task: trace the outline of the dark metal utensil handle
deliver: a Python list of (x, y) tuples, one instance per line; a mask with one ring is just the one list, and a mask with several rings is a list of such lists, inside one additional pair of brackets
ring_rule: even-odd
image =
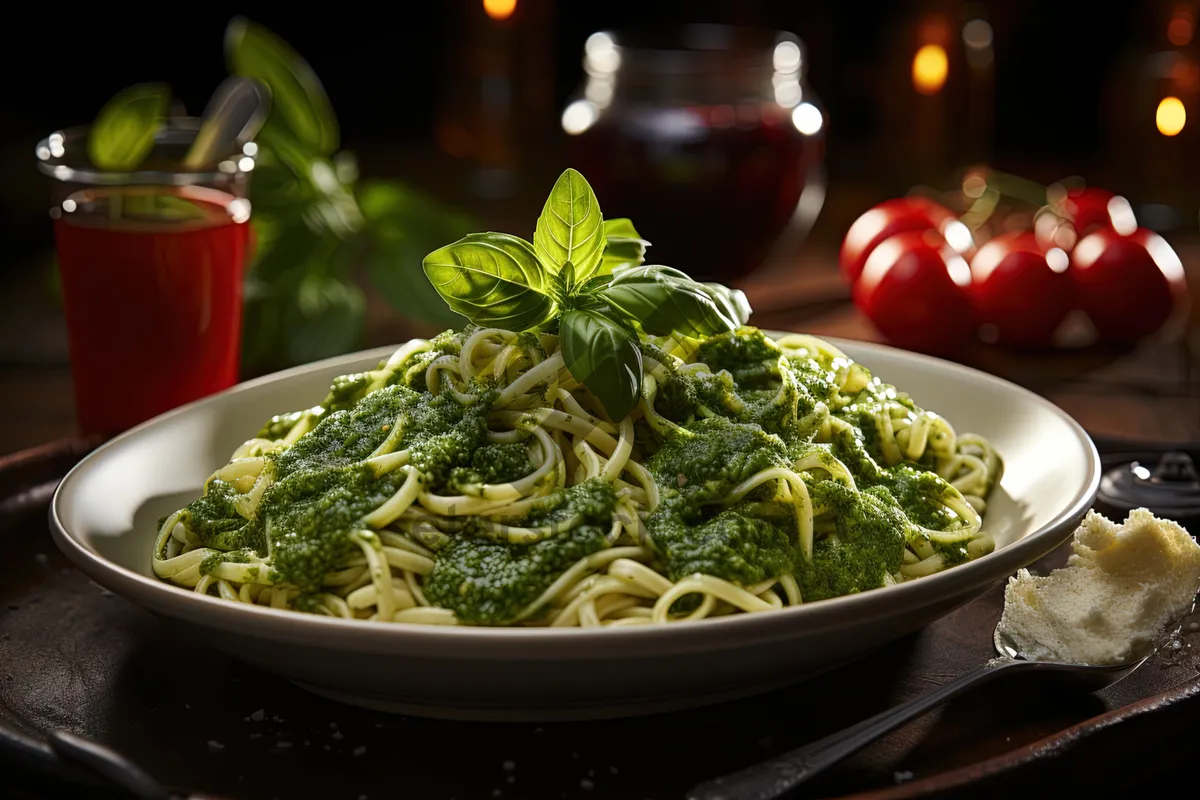
[(699, 784), (687, 793), (688, 800), (773, 800), (904, 723), (953, 698), (968, 689), (990, 680), (1002, 672), (1032, 666), (1028, 661), (1000, 661), (990, 663), (969, 672), (937, 688), (841, 731), (739, 772)]

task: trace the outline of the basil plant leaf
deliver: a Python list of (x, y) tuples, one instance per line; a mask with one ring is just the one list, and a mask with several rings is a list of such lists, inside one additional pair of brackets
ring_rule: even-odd
[(225, 47), (230, 70), (235, 75), (258, 79), (268, 87), (272, 96), (271, 112), (262, 134), (264, 139), (272, 139), (271, 129), (281, 124), (288, 129), (298, 144), (317, 155), (330, 156), (337, 150), (339, 145), (338, 123), (327, 94), (311, 66), (289, 45), (268, 29), (240, 16), (231, 21), (226, 31)]
[(615, 422), (622, 420), (633, 410), (640, 396), (643, 370), (642, 355), (634, 336), (623, 327), (598, 310), (571, 310), (562, 315), (558, 340), (569, 373), (599, 399), (610, 419)]
[(709, 336), (735, 329), (738, 325), (735, 319), (726, 315), (722, 305), (717, 304), (704, 285), (696, 282), (677, 270), (654, 266), (645, 266), (621, 271), (600, 294), (612, 306), (638, 322), (646, 333), (653, 335), (667, 335), (673, 333), (692, 337)]
[(596, 273), (600, 266), (605, 243), (602, 214), (595, 193), (582, 175), (574, 169), (567, 169), (557, 180), (537, 221), (534, 238), (536, 254), (547, 270), (556, 274), (569, 262), (574, 266), (575, 283), (584, 283)]
[(421, 269), (423, 256), (440, 243), (456, 239), (471, 231), (474, 225), (473, 221), (436, 200), (407, 186), (384, 180), (373, 180), (358, 184), (356, 198), (366, 223), (363, 232), (368, 243), (366, 262), (369, 279), (380, 294), (395, 310), (408, 317), (444, 326), (459, 328), (467, 321), (447, 307)]
[(471, 234), (426, 256), (423, 262), (424, 272), (438, 292), (452, 310), (479, 325), (501, 327), (518, 331), (533, 330), (550, 322), (557, 314), (558, 306), (550, 295), (547, 277), (531, 244), (515, 236), (490, 232)]
[(651, 244), (640, 236), (628, 218), (617, 218), (603, 221), (606, 242), (599, 271), (601, 275), (611, 273), (617, 269), (638, 266), (643, 263), (646, 250)]
[(621, 238), (642, 240), (641, 235), (637, 231), (629, 218), (612, 218), (604, 221), (603, 227), (606, 237), (611, 238)]
[(733, 289), (717, 283), (701, 283), (701, 287), (713, 300), (726, 317), (733, 320), (738, 326), (746, 325), (752, 313), (752, 309), (744, 292), (738, 289)]
[(612, 279), (611, 275), (602, 274), (593, 277), (580, 286), (577, 293), (578, 296), (584, 296), (594, 294), (600, 291), (608, 285)]
[(114, 171), (128, 171), (136, 168), (153, 151), (156, 135), (170, 104), (170, 89), (164, 83), (146, 83), (132, 86), (118, 93), (104, 107), (90, 129), (87, 145), (90, 160), (97, 168)]
[(289, 364), (302, 364), (350, 352), (359, 344), (364, 328), (366, 303), (361, 289), (353, 283), (330, 276), (312, 274), (304, 278), (297, 287), (284, 312), (282, 322), (285, 334), (286, 349), (285, 355)]

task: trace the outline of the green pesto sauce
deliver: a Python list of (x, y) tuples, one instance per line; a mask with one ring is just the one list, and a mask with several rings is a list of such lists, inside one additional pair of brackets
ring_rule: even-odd
[[(262, 438), (276, 440), (286, 437), (296, 425), (308, 412), (304, 411), (296, 411), (274, 416), (264, 424), (256, 434), (256, 438)], [(316, 413), (324, 413), (322, 409)]]
[[(794, 525), (787, 520), (765, 518), (744, 502), (723, 510), (723, 504), (736, 486), (763, 469), (788, 465), (785, 442), (758, 426), (718, 416), (699, 420), (687, 425), (687, 434), (676, 434), (663, 443), (647, 465), (660, 487), (660, 506), (645, 520), (651, 541), (666, 574), (674, 580), (699, 572), (747, 585), (792, 572), (798, 555)], [(749, 499), (773, 492), (773, 482), (750, 492)]]
[(487, 444), (480, 447), (471, 454), (470, 466), (456, 467), (451, 470), (450, 483), (459, 488), (482, 484), (492, 484), (512, 482), (528, 475), (534, 470), (527, 445), (523, 443), (505, 443), (501, 444)]
[[(919, 410), (906, 395), (874, 378), (851, 399), (836, 396), (837, 362), (833, 356), (787, 357), (780, 368), (780, 348), (757, 329), (746, 328), (705, 341), (697, 355), (712, 371), (686, 374), (675, 371), (659, 383), (655, 409), (686, 429), (655, 443), (647, 465), (660, 487), (661, 505), (645, 522), (661, 569), (674, 580), (699, 571), (744, 586), (793, 573), (807, 601), (877, 588), (901, 567), (905, 542), (921, 535), (915, 525), (942, 531), (957, 522), (938, 502), (951, 488), (925, 464), (904, 463), (884, 469), (873, 414), (885, 403), (897, 403), (913, 411)], [(794, 518), (769, 499), (776, 489), (773, 481), (732, 504), (726, 502), (734, 486), (761, 469), (788, 465), (797, 458), (817, 452), (841, 460), (851, 472), (860, 491), (853, 492), (818, 472), (805, 475), (814, 504), (831, 510), (817, 519), (823, 531), (832, 523), (836, 536), (818, 535), (811, 563), (800, 555)], [(854, 427), (826, 445), (812, 443), (818, 421), (796, 422), (813, 411), (820, 402)], [(966, 559), (965, 544), (934, 545), (949, 565)], [(789, 370), (791, 388), (781, 392), (781, 369)], [(701, 418), (702, 410), (716, 416)]]
[(228, 551), (249, 548), (258, 552), (265, 552), (265, 539), (260, 519), (247, 519), (239, 514), (233, 504), (239, 495), (231, 485), (215, 478), (209, 485), (207, 493), (187, 506), (186, 526), (199, 537), (204, 546), (222, 551)]
[(812, 563), (802, 561), (796, 576), (805, 601), (813, 601), (880, 587), (886, 576), (894, 573), (901, 567), (904, 548), (911, 526), (902, 508), (885, 488), (878, 486), (866, 488), (857, 493), (834, 481), (822, 481), (811, 486), (810, 493), (814, 503), (832, 508), (837, 540), (831, 537), (815, 542)]
[(745, 381), (738, 375), (745, 375), (757, 379), (761, 374), (765, 362), (777, 361), (782, 354), (781, 348), (772, 340), (756, 328), (744, 327), (730, 334), (712, 337), (706, 340), (700, 345), (697, 355), (697, 360), (707, 364), (714, 373), (724, 369), (731, 373), (739, 384)]
[(592, 479), (576, 486), (554, 492), (524, 524), (536, 525), (580, 514), (583, 523), (557, 536), (527, 545), (516, 545), (476, 535), (468, 535), (453, 539), (439, 552), (434, 568), (425, 583), (426, 596), (436, 605), (453, 610), (460, 620), (476, 625), (504, 625), (512, 622), (566, 570), (579, 560), (608, 546), (607, 536), (615, 503), (615, 496), (611, 485), (601, 479)]
[(288, 448), (269, 456), (265, 469), (273, 478), (251, 520), (241, 516), (234, 505), (239, 495), (228, 482), (212, 480), (207, 493), (187, 507), (187, 524), (205, 546), (221, 551), (246, 549), (272, 559), (272, 579), (310, 593), (318, 590), (324, 577), (354, 557), (359, 546), (351, 534), (363, 527), (362, 518), (389, 499), (407, 477), (402, 469), (378, 478), (364, 462), (388, 436), (394, 425), (403, 424), (403, 436), (395, 450), (409, 449), (411, 462), (425, 475), (433, 491), (456, 494), (465, 483), (513, 481), (532, 470), (525, 444), (487, 444), (485, 416), (495, 396), (495, 391), (483, 391), (477, 404), (463, 406), (446, 395), (434, 396), (397, 383), (369, 393), (346, 408), (338, 408), (367, 384), (361, 377), (349, 376), (335, 383), (328, 400), (331, 409), (320, 415), (317, 425)]
[(199, 568), (202, 575), (210, 574), (220, 563), (248, 563), (250, 562), (253, 551), (240, 549), (226, 552), (216, 551), (211, 554), (201, 561)]
[(360, 549), (351, 536), (352, 532), (362, 528), (361, 519), (384, 502), (397, 491), (405, 476), (397, 471), (376, 479), (368, 466), (352, 465), (299, 470), (280, 478), (265, 495), (258, 513), (265, 522), (271, 545), (273, 580), (300, 588), (304, 592), (316, 592), (325, 576), (343, 565)]
[[(908, 398), (875, 379), (852, 398), (837, 397), (834, 385), (839, 365), (829, 356), (781, 358), (780, 348), (755, 328), (744, 328), (703, 342), (698, 355), (710, 371), (680, 372), (662, 352), (643, 342), (643, 351), (668, 369), (658, 382), (654, 409), (683, 430), (661, 435), (639, 420), (635, 453), (647, 466), (659, 488), (660, 506), (644, 521), (657, 567), (675, 581), (700, 572), (746, 586), (793, 574), (807, 601), (873, 589), (900, 568), (905, 541), (921, 535), (916, 525), (941, 530), (955, 522), (937, 501), (949, 487), (923, 463), (884, 468), (872, 416), (882, 403), (896, 402), (915, 410)], [(218, 479), (187, 510), (187, 526), (206, 546), (221, 551), (201, 564), (207, 573), (223, 561), (246, 561), (252, 553), (272, 557), (272, 579), (303, 591), (298, 607), (316, 611), (322, 579), (357, 556), (359, 546), (352, 534), (363, 527), (362, 518), (392, 496), (407, 477), (402, 469), (379, 478), (363, 462), (401, 425), (404, 433), (394, 450), (406, 450), (431, 492), (468, 495), (479, 485), (515, 481), (533, 472), (528, 443), (490, 443), (485, 418), (498, 392), (484, 383), (471, 388), (479, 401), (463, 406), (447, 393), (430, 395), (425, 379), (427, 367), (440, 357), (460, 355), (460, 342), (447, 331), (400, 364), (382, 388), (367, 394), (379, 373), (361, 373), (337, 379), (319, 408), (273, 417), (259, 435), (280, 439), (308, 412), (316, 424), (288, 448), (267, 457), (272, 482), (251, 520), (236, 511), (237, 491)], [(606, 547), (616, 501), (612, 485), (596, 479), (550, 494), (521, 519), (501, 521), (525, 528), (578, 519), (571, 529), (530, 545), (510, 545), (470, 519), (462, 530), (426, 542), (437, 555), (424, 587), (429, 600), (474, 625), (512, 624), (571, 564)], [(801, 556), (793, 511), (772, 500), (777, 486), (773, 480), (730, 503), (732, 490), (754, 474), (814, 453), (844, 462), (861, 492), (852, 492), (817, 470), (803, 476), (815, 505), (832, 511), (820, 517), (811, 563)], [(824, 445), (812, 441), (827, 412), (854, 426)], [(967, 558), (964, 543), (937, 547), (950, 565)], [(517, 344), (543, 353), (537, 336), (520, 337)]]
[(458, 356), (462, 350), (453, 330), (447, 330), (437, 335), (430, 341), (428, 349), (411, 354), (392, 372), (387, 381), (388, 385), (399, 384), (418, 392), (428, 392), (426, 380), (426, 368), (434, 361), (443, 356)]

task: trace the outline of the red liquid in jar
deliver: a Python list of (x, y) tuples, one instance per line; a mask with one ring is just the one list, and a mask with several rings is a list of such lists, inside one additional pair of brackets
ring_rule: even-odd
[(238, 381), (241, 329), (243, 271), (248, 245), (248, 208), (238, 209), (232, 196), (211, 189), (127, 190), (119, 197), (100, 190), (81, 191), (63, 203), (63, 213), (54, 221), (79, 425), (83, 433), (117, 433), (173, 408), (227, 388)]
[(791, 220), (805, 186), (823, 159), (823, 140), (796, 135), (787, 110), (758, 106), (736, 110), (731, 106), (694, 106), (669, 109), (633, 108), (601, 119), (592, 127), (571, 139), (571, 164), (581, 171), (593, 186), (606, 218), (629, 217), (641, 235), (652, 243), (646, 262), (676, 267), (699, 280), (732, 281), (761, 265)]

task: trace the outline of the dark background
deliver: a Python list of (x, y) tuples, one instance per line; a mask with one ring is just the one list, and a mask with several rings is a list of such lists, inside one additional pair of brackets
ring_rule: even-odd
[[(222, 32), (231, 17), (241, 13), (271, 28), (310, 60), (334, 101), (348, 146), (380, 136), (408, 142), (429, 139), (440, 88), (436, 74), (456, 41), (460, 7), (479, 5), (475, 0), (448, 0), (434, 3), (393, 3), (387, 11), (334, 14), (279, 10), (280, 4), (206, 2), (185, 15), (72, 12), (68, 23), (55, 27), (52, 36), (11, 25), (3, 59), (7, 99), (5, 135), (37, 136), (57, 127), (87, 122), (118, 88), (141, 81), (167, 80), (193, 113), (199, 113), (213, 88), (226, 76), (221, 49)], [(1005, 1), (978, 4), (992, 16), (1019, 23), (997, 42), (996, 125), (1000, 158), (1030, 154), (1085, 165), (1099, 141), (1101, 94), (1108, 76), (1126, 50), (1139, 44), (1152, 3), (1124, 0), (1106, 3)], [(810, 81), (839, 123), (838, 136), (856, 138), (870, 135), (876, 122), (863, 98), (863, 75), (883, 68), (884, 37), (906, 18), (938, 3), (656, 0), (607, 0), (598, 3), (560, 2), (555, 9), (555, 94), (560, 107), (583, 75), (580, 63), (584, 40), (595, 30), (689, 22), (721, 22), (788, 29), (805, 39), (811, 63)], [(1070, 93), (1046, 92), (1041, 80), (1051, 73), (1070, 80)], [(33, 64), (17, 39), (29, 35), (42, 52)], [(1053, 125), (1030, 124), (1041, 119)]]
[[(464, 38), (464, 14), (479, 13), (477, 0), (425, 3), (304, 5), (207, 2), (177, 14), (103, 5), (57, 14), (45, 6), (3, 13), (0, 65), (5, 94), (0, 113), (1, 211), (7, 244), (4, 266), (32, 248), (49, 247), (49, 225), (43, 225), (45, 188), (37, 180), (32, 154), (34, 142), (53, 129), (89, 122), (113, 92), (138, 81), (166, 80), (193, 115), (201, 111), (212, 89), (224, 78), (222, 33), (230, 17), (241, 13), (272, 28), (310, 61), (333, 99), (347, 149), (417, 146), (431, 141), (448, 68)], [(1160, 3), (1008, 0), (979, 4), (996, 29), (994, 162), (1004, 169), (1051, 163), (1062, 174), (1085, 173), (1099, 160), (1104, 140), (1103, 97), (1119, 64), (1164, 43), (1159, 20), (1170, 7)], [(795, 31), (807, 42), (810, 81), (833, 120), (828, 166), (832, 181), (867, 178), (858, 150), (890, 135), (880, 115), (877, 84), (891, 72), (908, 66), (889, 57), (888, 42), (898, 27), (920, 14), (952, 7), (934, 3), (809, 2), (753, 0), (726, 2), (608, 0), (553, 3), (552, 84), (557, 110), (580, 81), (583, 41), (595, 30), (698, 21), (758, 25)], [(522, 0), (526, 6), (547, 0)]]

